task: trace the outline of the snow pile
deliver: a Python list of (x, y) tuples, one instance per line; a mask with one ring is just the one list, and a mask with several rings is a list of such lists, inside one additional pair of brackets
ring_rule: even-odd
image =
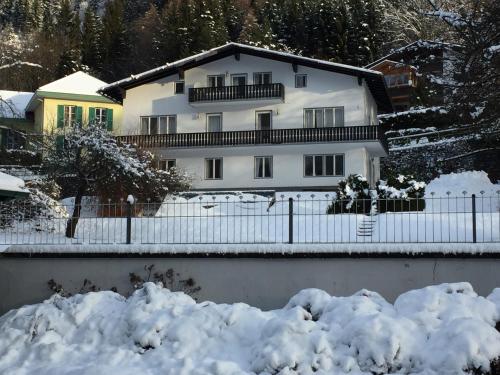
[[(443, 212), (441, 211), (464, 212), (472, 212), (472, 202), (471, 195), (476, 194), (476, 212), (491, 212), (498, 213), (500, 210), (500, 185), (494, 184), (490, 181), (486, 172), (482, 171), (467, 171), (467, 172), (444, 174), (433, 180), (428, 184), (425, 195), (426, 199), (426, 211)], [(443, 197), (449, 197), (444, 202)]]
[(500, 356), (500, 334), (494, 327), (500, 316), (500, 289), (495, 289), (488, 298), (479, 297), (468, 283), (445, 284), (412, 291), (401, 295), (392, 306), (376, 293), (363, 290), (350, 297), (332, 297), (322, 290), (306, 289), (295, 295), (283, 309), (265, 312), (241, 303), (229, 305), (209, 302), (196, 303), (191, 297), (179, 292), (171, 292), (158, 285), (148, 283), (127, 299), (113, 292), (99, 292), (65, 298), (55, 295), (43, 303), (10, 311), (0, 319), (0, 373), (19, 374), (35, 373), (40, 374), (215, 374), (222, 375), (245, 374), (382, 374), (395, 372), (409, 374), (466, 374), (469, 370), (478, 369), (483, 373), (489, 371), (491, 362)]

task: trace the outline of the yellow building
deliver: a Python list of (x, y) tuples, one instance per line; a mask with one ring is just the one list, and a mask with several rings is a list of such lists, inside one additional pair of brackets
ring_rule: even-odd
[(27, 117), (33, 118), (35, 133), (51, 133), (57, 130), (61, 130), (73, 123), (86, 124), (92, 122), (102, 123), (107, 129), (115, 134), (120, 134), (120, 129), (122, 122), (122, 106), (114, 101), (97, 93), (98, 89), (106, 85), (106, 82), (102, 81), (83, 72), (77, 72), (43, 86), (36, 91), (26, 107)]

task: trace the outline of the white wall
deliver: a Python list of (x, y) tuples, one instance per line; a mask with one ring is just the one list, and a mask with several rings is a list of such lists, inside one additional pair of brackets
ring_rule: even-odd
[[(176, 114), (178, 121), (178, 132), (203, 132), (206, 128), (206, 113), (223, 112), (223, 130), (251, 130), (255, 128), (255, 110), (273, 110), (273, 128), (303, 128), (303, 109), (310, 107), (322, 107), (343, 106), (345, 113), (345, 126), (368, 125), (369, 113), (374, 113), (371, 118), (376, 119), (376, 105), (365, 83), (360, 86), (356, 77), (305, 67), (298, 65), (298, 74), (308, 74), (308, 87), (299, 89), (295, 87), (295, 75), (291, 64), (242, 54), (239, 61), (231, 56), (185, 71), (185, 95), (174, 95), (174, 82), (179, 79), (177, 74), (128, 90), (124, 99), (124, 119), (123, 134), (139, 134), (139, 116)], [(193, 87), (207, 87), (207, 75), (226, 74), (226, 85), (230, 85), (230, 74), (248, 73), (248, 83), (253, 84), (253, 72), (272, 72), (273, 83), (282, 83), (285, 87), (285, 102), (256, 101), (225, 104), (213, 103), (193, 106), (188, 103), (188, 88)]]
[[(193, 188), (206, 190), (215, 189), (252, 189), (267, 188), (276, 189), (321, 187), (325, 188), (337, 186), (339, 181), (352, 173), (360, 173), (366, 176), (368, 172), (368, 154), (366, 149), (358, 144), (340, 144), (289, 145), (283, 146), (264, 146), (248, 147), (196, 149), (184, 150), (166, 149), (159, 151), (159, 158), (177, 159), (177, 167), (191, 175), (193, 179)], [(310, 154), (344, 154), (344, 175), (335, 177), (308, 177), (304, 176), (303, 156)], [(254, 156), (273, 156), (273, 178), (259, 179), (254, 178)], [(204, 160), (213, 157), (223, 157), (223, 180), (206, 180)]]

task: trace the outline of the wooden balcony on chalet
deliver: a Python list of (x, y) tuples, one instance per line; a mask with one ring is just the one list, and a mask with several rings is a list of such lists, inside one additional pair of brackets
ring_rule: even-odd
[(245, 100), (257, 101), (266, 100), (276, 100), (283, 101), (285, 92), (283, 84), (279, 83), (273, 83), (269, 84), (264, 84), (242, 85), (228, 86), (210, 87), (190, 88), (188, 99), (191, 104), (221, 102), (229, 102)]
[(304, 128), (236, 131), (210, 132), (143, 135), (132, 135), (118, 136), (117, 138), (121, 143), (132, 144), (145, 149), (159, 148), (187, 148), (259, 145), (274, 145), (315, 143), (362, 142), (380, 141), (385, 150), (387, 150), (385, 139), (379, 126), (364, 126), (329, 127), (321, 128)]

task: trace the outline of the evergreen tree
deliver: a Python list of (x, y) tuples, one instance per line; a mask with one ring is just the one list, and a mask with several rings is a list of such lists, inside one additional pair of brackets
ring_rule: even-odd
[(106, 6), (105, 13), (103, 19), (103, 27), (102, 46), (103, 64), (102, 77), (107, 81), (112, 81), (117, 80), (131, 74), (127, 64), (129, 50), (127, 40), (127, 31), (125, 23), (124, 4), (123, 0), (110, 0)]
[(159, 60), (163, 63), (176, 60), (190, 55), (193, 35), (190, 32), (190, 26), (192, 18), (191, 2), (182, 0), (172, 0), (168, 5), (164, 7), (160, 20), (160, 29), (157, 38), (159, 56)]
[(102, 36), (102, 24), (93, 7), (89, 6), (85, 10), (82, 28), (82, 42), (81, 46), (82, 64), (88, 67), (94, 74), (98, 74), (102, 66), (102, 54), (100, 41)]
[(159, 37), (161, 29), (160, 15), (155, 5), (151, 4), (149, 10), (140, 18), (133, 23), (132, 30), (131, 43), (133, 46), (132, 57), (133, 55), (131, 68), (133, 72), (140, 72), (157, 66), (162, 64), (159, 52), (160, 47), (159, 42)]
[(63, 0), (58, 14), (57, 35), (58, 38), (61, 42), (61, 49), (59, 57), (59, 62), (56, 68), (56, 77), (60, 78), (79, 70), (81, 65), (80, 46), (81, 41), (80, 22), (77, 14), (73, 10), (69, 0)]

